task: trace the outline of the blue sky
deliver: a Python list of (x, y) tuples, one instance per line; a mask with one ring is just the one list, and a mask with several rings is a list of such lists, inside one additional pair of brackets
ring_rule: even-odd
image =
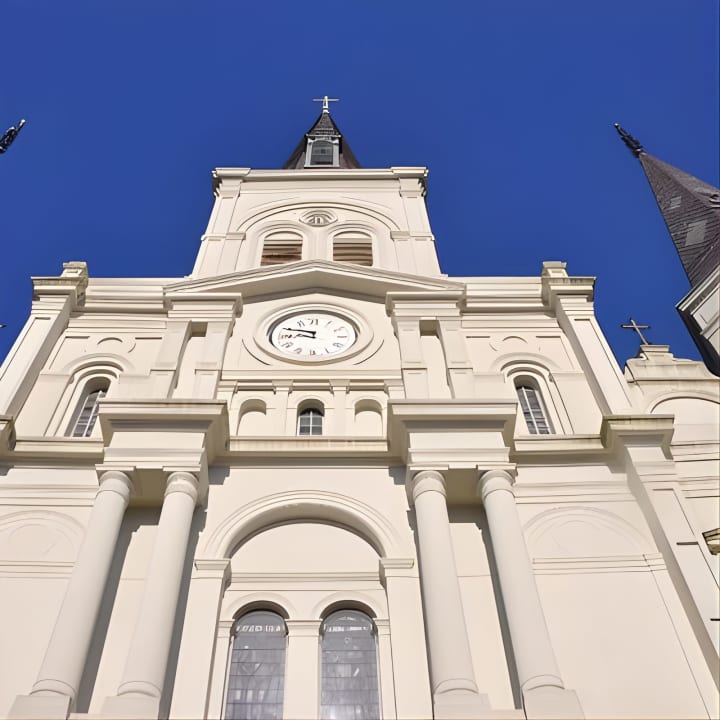
[(597, 3), (560, 0), (468, 0), (464, 2), (416, 0), (209, 2), (52, 2), (5, 0), (2, 5), (0, 132), (23, 116), (28, 122), (12, 149), (0, 157), (0, 236), (6, 252), (1, 268), (0, 357), (4, 356), (27, 318), (31, 297), (30, 275), (58, 275), (63, 261), (86, 260), (92, 276), (182, 276), (189, 273), (212, 205), (211, 169), (218, 166), (280, 167), (319, 112), (311, 98), (327, 94), (342, 99), (332, 107), (334, 117), (363, 166), (425, 165), (430, 168), (428, 205), (443, 270), (451, 275), (538, 275), (543, 259), (565, 260), (572, 275), (597, 275), (596, 312), (619, 361), (635, 355), (638, 338), (618, 327), (630, 316), (653, 326), (648, 336), (654, 343), (669, 343), (676, 356), (699, 357), (673, 306), (689, 287), (640, 166), (618, 139), (611, 124), (618, 120), (655, 155), (717, 186), (719, 180), (718, 0), (606, 0)]

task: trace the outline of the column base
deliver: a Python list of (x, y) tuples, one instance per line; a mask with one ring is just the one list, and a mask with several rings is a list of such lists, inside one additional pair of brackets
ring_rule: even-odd
[(480, 720), (484, 718), (497, 718), (497, 712), (492, 711), (487, 695), (461, 690), (452, 690), (447, 692), (434, 695), (433, 700), (433, 716), (435, 720)]
[(158, 718), (159, 712), (160, 699), (153, 696), (137, 694), (125, 694), (106, 698), (103, 704), (101, 714), (116, 720), (131, 720), (135, 719), (150, 720)]
[(527, 720), (581, 720), (585, 717), (577, 695), (573, 690), (545, 686), (532, 689), (523, 692), (523, 704)]
[(17, 696), (9, 711), (8, 718), (14, 720), (29, 719), (36, 720), (40, 718), (47, 720), (66, 720), (69, 716), (71, 700), (69, 696), (58, 694), (49, 694), (45, 695), (33, 694)]

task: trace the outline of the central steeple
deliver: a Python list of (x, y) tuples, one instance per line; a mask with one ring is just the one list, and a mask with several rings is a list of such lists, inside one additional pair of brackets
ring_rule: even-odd
[(289, 169), (336, 168), (355, 169), (361, 167), (330, 114), (329, 103), (337, 100), (326, 96), (321, 99), (314, 100), (323, 103), (322, 111), (313, 126), (305, 134), (283, 168)]

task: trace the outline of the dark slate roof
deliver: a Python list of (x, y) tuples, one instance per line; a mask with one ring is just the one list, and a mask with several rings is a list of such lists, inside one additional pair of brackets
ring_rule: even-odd
[(623, 140), (641, 163), (689, 280), (693, 288), (701, 283), (720, 263), (720, 189), (713, 186), (666, 163), (647, 153), (639, 142), (617, 125), (616, 127)]
[(323, 110), (312, 127), (307, 131), (283, 167), (285, 169), (303, 169), (305, 165), (307, 138), (339, 138), (339, 167), (352, 169), (361, 167), (338, 127), (327, 110)]

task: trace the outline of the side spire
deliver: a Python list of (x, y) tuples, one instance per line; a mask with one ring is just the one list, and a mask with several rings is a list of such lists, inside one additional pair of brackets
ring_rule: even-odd
[(615, 127), (622, 140), (641, 164), (688, 278), (692, 287), (696, 287), (720, 266), (720, 189), (713, 186), (649, 154), (637, 140), (616, 123)]
[(639, 157), (640, 154), (644, 152), (644, 149), (640, 142), (617, 123), (614, 123), (614, 127), (627, 147), (628, 147), (635, 157)]

